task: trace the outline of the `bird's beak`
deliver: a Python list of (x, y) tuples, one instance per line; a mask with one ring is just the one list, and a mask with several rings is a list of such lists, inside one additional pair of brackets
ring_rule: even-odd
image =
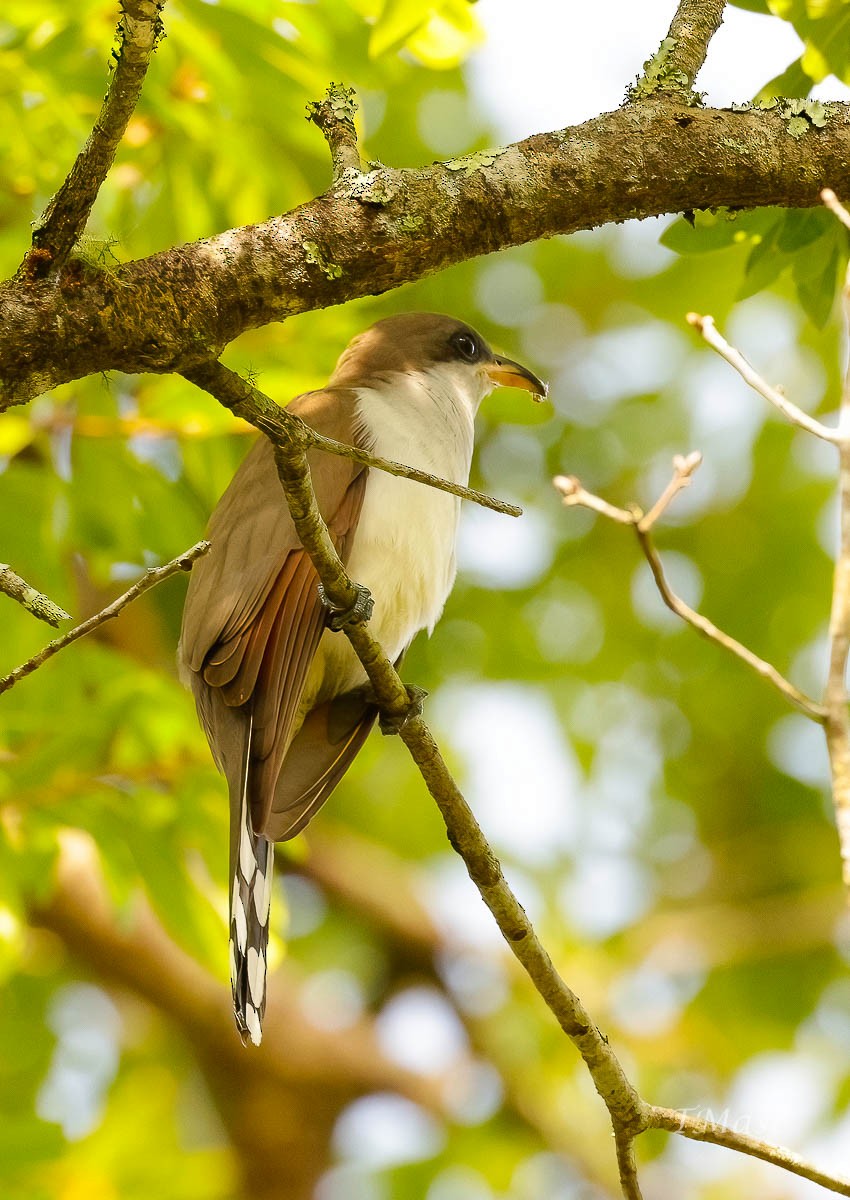
[(485, 372), (493, 383), (497, 386), (506, 386), (520, 388), (530, 392), (534, 401), (541, 401), (548, 396), (548, 385), (526, 368), (513, 360), (502, 356), (495, 356), (492, 362), (485, 365)]

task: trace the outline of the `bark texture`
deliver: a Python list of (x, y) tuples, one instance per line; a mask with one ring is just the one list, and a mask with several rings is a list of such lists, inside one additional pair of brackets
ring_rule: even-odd
[(159, 372), (185, 371), (219, 353), (242, 332), (302, 312), (382, 292), (473, 257), (537, 239), (628, 219), (716, 206), (816, 206), (823, 186), (850, 192), (850, 105), (829, 104), (826, 124), (793, 138), (780, 112), (697, 109), (663, 96), (652, 96), (572, 128), (533, 136), (512, 146), (418, 169), (345, 170), (328, 193), (282, 216), (176, 247), (107, 272), (75, 259), (41, 278), (39, 258), (28, 258), (16, 278), (0, 286), (0, 408), (25, 401), (54, 386), (98, 371)]

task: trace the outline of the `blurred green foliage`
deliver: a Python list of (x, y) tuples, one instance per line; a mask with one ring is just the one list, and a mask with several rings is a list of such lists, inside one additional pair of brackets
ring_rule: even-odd
[[(776, 1054), (792, 1053), (822, 1081), (816, 1116), (782, 1136), (796, 1145), (848, 1118), (847, 930), (819, 735), (747, 671), (665, 613), (629, 532), (559, 504), (549, 478), (565, 471), (616, 503), (650, 503), (666, 483), (673, 453), (701, 448), (706, 463), (656, 532), (675, 584), (731, 633), (815, 692), (822, 686), (834, 526), (835, 465), (824, 448), (778, 422), (685, 327), (686, 310), (709, 311), (761, 371), (811, 411), (831, 412), (840, 391), (835, 289), (846, 237), (828, 213), (763, 211), (674, 221), (658, 243), (656, 228), (610, 228), (462, 265), (399, 291), (244, 335), (225, 356), (280, 401), (323, 382), (346, 339), (377, 317), (403, 308), (453, 311), (552, 381), (552, 406), (532, 409), (518, 393), (498, 393), (483, 408), (473, 483), (524, 505), (522, 521), (466, 511), (459, 581), (434, 638), (416, 643), (404, 672), (432, 692), (428, 717), (556, 961), (593, 1010), (649, 1099), (720, 1114)], [(142, 890), (172, 937), (218, 975), (226, 989), (226, 799), (173, 663), (185, 583), (171, 579), (94, 637), (59, 656), (0, 701), (0, 1194), (11, 1199), (229, 1196), (235, 1169), (192, 1062), (175, 1035), (125, 1003), (95, 1025), (116, 1059), (99, 1073), (90, 1041), (68, 1066), (63, 1039), (86, 1027), (75, 966), (54, 940), (27, 927), (27, 904), (48, 893), (61, 830), (83, 829), (96, 841), (115, 911), (125, 920)], [(320, 5), (268, 0), (173, 0), (142, 98), (88, 228), (120, 260), (283, 211), (324, 189), (331, 173), (324, 143), (302, 114), (333, 77), (357, 88), (365, 156), (404, 166), (484, 149), (498, 140), (459, 67), (484, 36), (487, 17), (460, 0), (330, 0)], [(574, 1054), (528, 987), (517, 984), (480, 928), (479, 901), (447, 848), (439, 816), (400, 746), (374, 737), (319, 822), (381, 842), (409, 871), (453, 933), (440, 968), (445, 990), (474, 1033), (473, 1058), (494, 1063), (495, 1075), (422, 1160), (370, 1167), (341, 1146), (336, 1196), (575, 1196), (573, 1171), (611, 1181), (611, 1136)], [(168, 560), (194, 542), (247, 445), (244, 428), (180, 379), (111, 377), (72, 383), (0, 421), (0, 557), (79, 618), (97, 610), (145, 566)], [(0, 260), (7, 273), (20, 261), (31, 222), (63, 177), (99, 109), (116, 14), (111, 1), (7, 0), (0, 21)], [(379, 927), (291, 878), (289, 955), (307, 980), (341, 970), (373, 1015), (409, 987)], [(847, 80), (846, 5), (773, 2), (753, 6), (791, 21), (807, 45), (798, 68), (812, 82), (830, 71)], [(738, 1196), (749, 1169), (733, 1161), (710, 1183), (659, 1139), (650, 1144), (660, 1194)], [(3, 596), (3, 671), (40, 648), (45, 629)], [(281, 850), (282, 873), (304, 859), (303, 843)], [(552, 1129), (573, 1168), (544, 1153)], [(88, 1122), (71, 1120), (82, 1095), (92, 1110)], [(737, 1114), (769, 1137), (757, 1110)], [(280, 896), (278, 937), (288, 940)]]

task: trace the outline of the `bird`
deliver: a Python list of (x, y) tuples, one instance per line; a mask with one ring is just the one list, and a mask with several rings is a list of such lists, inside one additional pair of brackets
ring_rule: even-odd
[[(194, 565), (185, 603), (177, 657), (181, 676), (190, 688), (215, 762), (227, 780), (230, 804), (230, 970), (235, 1021), (242, 1042), (260, 1045), (266, 1000), (266, 967), (274, 842), (291, 839), (305, 827), (339, 782), (368, 736), (379, 709), (348, 639), (334, 631), (315, 568), (299, 541), (279, 482), (272, 443), (262, 436), (250, 450), (215, 508), (208, 525), (209, 552)], [(351, 340), (339, 358), (326, 386), (293, 398), (287, 409), (325, 436), (466, 486), (473, 453), (474, 420), (481, 401), (497, 386), (519, 387), (542, 399), (548, 386), (527, 368), (492, 351), (483, 337), (465, 322), (442, 314), (417, 312), (385, 317)], [(307, 455), (318, 505), (348, 575), (372, 596), (371, 632), (397, 666), (417, 632), (434, 628), (454, 582), (460, 501), (455, 495), (315, 449)]]

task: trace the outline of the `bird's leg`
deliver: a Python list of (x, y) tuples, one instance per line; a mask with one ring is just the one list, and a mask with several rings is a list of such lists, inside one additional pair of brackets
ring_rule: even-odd
[(347, 625), (367, 622), (371, 618), (374, 601), (367, 587), (356, 583), (352, 584), (356, 591), (356, 598), (353, 604), (347, 609), (339, 609), (332, 605), (326, 595), (323, 585), (319, 582), (318, 589), (320, 601), (327, 614), (327, 627), (333, 631), (338, 632), (344, 629)]
[(381, 732), (384, 736), (399, 734), (413, 717), (422, 716), (423, 702), (429, 693), (424, 689), (415, 685), (410, 684), (405, 686), (409, 702), (408, 706), (402, 713), (391, 715), (379, 710), (378, 722)]

